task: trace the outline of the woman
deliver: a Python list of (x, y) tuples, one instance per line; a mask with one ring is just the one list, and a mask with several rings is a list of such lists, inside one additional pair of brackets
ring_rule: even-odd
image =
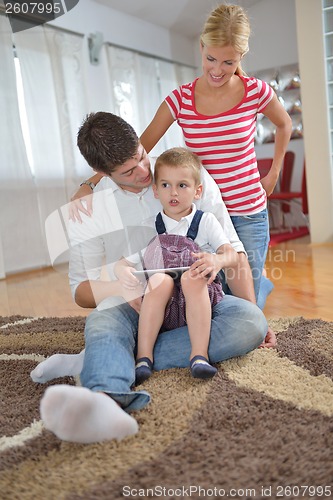
[[(202, 62), (202, 75), (192, 82), (175, 89), (163, 102), (158, 109), (152, 121), (141, 136), (141, 142), (148, 154), (176, 119), (182, 129), (186, 146), (198, 155), (204, 166), (217, 183), (238, 235), (246, 250), (253, 275), (256, 298), (258, 303), (259, 288), (269, 243), (269, 229), (267, 209), (267, 197), (272, 193), (277, 181), (291, 133), (291, 119), (268, 84), (255, 78), (246, 77), (241, 68), (241, 60), (248, 51), (248, 42), (250, 34), (250, 23), (244, 11), (239, 5), (222, 5), (214, 10), (208, 17), (203, 29), (200, 40), (200, 46)], [(267, 175), (260, 180), (254, 146), (257, 113), (262, 113), (276, 126), (274, 154), (271, 168)], [(88, 193), (80, 189), (74, 198), (79, 198)], [(95, 175), (91, 180), (96, 182), (100, 178)]]

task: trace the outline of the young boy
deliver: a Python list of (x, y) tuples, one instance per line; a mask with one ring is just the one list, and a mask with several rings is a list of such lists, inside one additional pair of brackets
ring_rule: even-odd
[[(141, 305), (138, 332), (138, 348), (136, 364), (136, 385), (140, 384), (152, 374), (154, 345), (160, 331), (170, 330), (187, 324), (191, 342), (190, 368), (193, 377), (206, 379), (214, 376), (217, 370), (209, 364), (208, 355), (212, 309), (223, 297), (222, 286), (217, 275), (221, 268), (220, 255), (228, 252), (237, 265), (237, 254), (214, 215), (197, 210), (193, 202), (201, 197), (202, 187), (200, 176), (201, 162), (195, 154), (184, 148), (171, 148), (158, 157), (155, 166), (153, 190), (155, 197), (159, 199), (164, 211), (158, 214), (155, 225), (159, 235), (150, 242), (145, 251), (143, 259), (145, 269), (161, 269), (173, 267), (190, 267), (176, 280), (170, 274), (158, 272), (149, 277)], [(138, 279), (133, 273), (139, 260), (137, 255), (120, 260), (115, 267), (115, 273), (120, 281), (128, 288), (136, 286)]]

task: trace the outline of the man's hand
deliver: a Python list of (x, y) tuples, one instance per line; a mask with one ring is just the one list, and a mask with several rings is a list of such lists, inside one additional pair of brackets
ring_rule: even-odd
[(139, 315), (140, 311), (142, 302), (142, 298), (141, 296), (133, 300), (128, 302), (128, 303)]
[(123, 258), (116, 263), (114, 267), (114, 272), (116, 276), (119, 280), (122, 286), (126, 289), (131, 290), (135, 290), (141, 283), (139, 279), (133, 274), (137, 270), (133, 267)]
[(129, 290), (135, 290), (142, 283), (134, 276), (133, 272), (135, 272), (135, 268), (128, 266), (119, 266), (115, 272), (115, 273), (117, 277), (120, 281), (124, 288), (128, 289)]
[(129, 289), (127, 288), (119, 281), (119, 295), (122, 296), (125, 301), (139, 313), (141, 305), (143, 292), (143, 287), (142, 283), (138, 282), (140, 283), (134, 288)]
[(272, 327), (268, 327), (268, 330), (264, 341), (257, 347), (260, 348), (272, 348), (276, 346), (277, 342), (275, 332), (270, 328)]

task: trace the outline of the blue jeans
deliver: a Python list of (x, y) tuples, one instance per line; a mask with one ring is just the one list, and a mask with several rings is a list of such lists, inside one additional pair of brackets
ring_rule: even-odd
[(267, 296), (273, 289), (273, 285), (267, 278), (262, 277), (262, 273), (266, 259), (270, 237), (269, 232), (269, 222), (267, 209), (265, 209), (255, 215), (231, 216), (231, 219), (238, 235), (246, 250), (253, 277), (255, 294), (258, 306), (262, 309), (265, 304)]
[[(108, 394), (121, 405), (125, 411), (139, 410), (150, 401), (150, 395), (144, 390), (134, 391), (132, 389), (135, 379), (135, 359), (138, 323), (138, 313), (126, 303), (119, 306), (103, 310), (95, 310), (87, 317), (85, 329), (85, 355), (83, 369), (80, 376), (82, 385), (93, 391), (101, 391)], [(214, 363), (245, 354), (256, 348), (265, 338), (267, 331), (267, 322), (261, 310), (255, 305), (242, 299), (231, 296), (226, 296), (213, 309), (209, 354), (210, 361)], [(159, 370), (177, 367), (188, 367), (191, 347), (187, 326), (162, 333), (158, 336), (154, 351), (154, 369)]]

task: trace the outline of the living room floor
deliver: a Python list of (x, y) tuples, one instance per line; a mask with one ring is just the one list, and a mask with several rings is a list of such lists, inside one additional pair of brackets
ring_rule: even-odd
[[(268, 298), (264, 312), (267, 318), (275, 318), (291, 316), (302, 316), (308, 318), (320, 318), (327, 321), (333, 321), (332, 293), (333, 289), (333, 244), (327, 244), (315, 245), (310, 243), (309, 236), (281, 243), (269, 249), (266, 264), (267, 276), (272, 279), (275, 288)], [(81, 308), (74, 303), (71, 296), (67, 276), (67, 268), (59, 269), (47, 268), (9, 276), (5, 279), (0, 281), (0, 316), (7, 316), (16, 315), (40, 317), (86, 316), (90, 311)]]

